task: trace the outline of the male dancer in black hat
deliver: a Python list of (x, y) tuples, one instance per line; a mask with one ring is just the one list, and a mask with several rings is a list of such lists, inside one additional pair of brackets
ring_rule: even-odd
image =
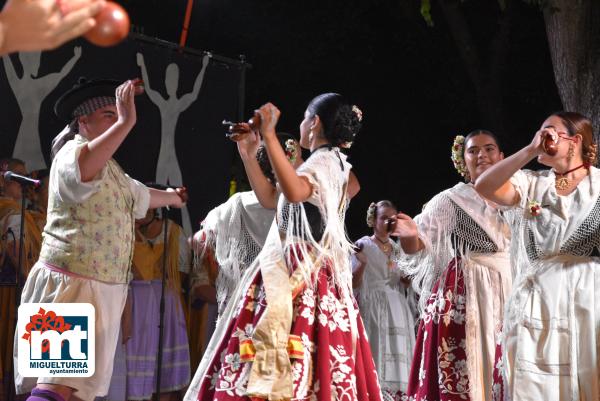
[[(48, 220), (44, 230), (40, 258), (30, 272), (22, 294), (22, 303), (91, 303), (95, 308), (95, 374), (87, 378), (57, 377), (24, 378), (15, 370), (16, 393), (22, 394), (31, 391), (28, 401), (66, 401), (70, 399), (90, 400), (108, 393), (121, 315), (126, 299), (133, 248), (135, 219), (145, 216), (147, 209), (165, 206), (182, 207), (186, 199), (185, 189), (163, 191), (149, 188), (127, 176), (112, 157), (136, 123), (135, 94), (139, 90), (134, 81), (128, 81), (118, 86), (114, 80), (82, 81), (58, 100), (54, 110), (58, 116), (70, 119), (71, 123), (53, 142), (53, 157), (49, 182)], [(24, 340), (15, 335), (15, 367), (17, 362), (18, 342)], [(18, 322), (19, 327), (29, 322)]]

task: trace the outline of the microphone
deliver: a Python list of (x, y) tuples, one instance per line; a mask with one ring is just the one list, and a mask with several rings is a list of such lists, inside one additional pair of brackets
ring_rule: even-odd
[(33, 188), (37, 188), (41, 187), (42, 183), (41, 181), (24, 176), (14, 173), (11, 171), (6, 171), (3, 175), (5, 180), (10, 181), (18, 182), (22, 185), (29, 185), (35, 187)]

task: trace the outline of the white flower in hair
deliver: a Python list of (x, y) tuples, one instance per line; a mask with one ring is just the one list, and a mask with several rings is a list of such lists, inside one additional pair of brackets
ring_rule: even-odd
[(363, 114), (361, 110), (355, 105), (352, 106), (352, 110), (356, 115), (357, 117), (359, 122), (361, 122), (363, 117)]

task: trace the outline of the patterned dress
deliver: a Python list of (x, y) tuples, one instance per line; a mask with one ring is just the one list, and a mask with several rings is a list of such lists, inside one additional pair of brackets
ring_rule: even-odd
[(413, 401), (501, 400), (503, 396), (503, 387), (500, 379), (501, 361), (500, 337), (503, 319), (504, 304), (511, 287), (511, 271), (508, 254), (510, 230), (502, 213), (482, 199), (475, 191), (472, 185), (462, 183), (439, 194), (427, 204), (422, 214), (415, 218), (425, 249), (403, 260), (404, 268), (414, 275), (414, 281), (421, 293), (421, 321), (418, 331), (408, 388), (408, 399)]
[(289, 204), (282, 195), (278, 204), (277, 216), (258, 258), (246, 271), (218, 323), (215, 333), (184, 400), (246, 400), (253, 399), (288, 400), (381, 400), (378, 379), (363, 325), (352, 297), (349, 258), (350, 244), (345, 240), (343, 224), (345, 205), (344, 195), (350, 166), (336, 149), (318, 149), (297, 171), (312, 183), (313, 193), (307, 204)]
[[(513, 292), (507, 306), (507, 316), (505, 326), (505, 354), (508, 396), (513, 400), (536, 400), (555, 401), (600, 399), (600, 174), (600, 170), (593, 167), (572, 193), (563, 196), (556, 193), (555, 176), (551, 170), (521, 172), (513, 177), (512, 181), (522, 200), (515, 208), (521, 216), (514, 242), (519, 245), (515, 252), (517, 273)], [(539, 213), (532, 214), (529, 202), (536, 202), (540, 207)]]
[[(401, 252), (399, 245), (394, 241), (390, 239), (392, 250), (390, 256), (386, 255), (370, 237), (366, 236), (357, 241), (367, 259), (367, 263), (364, 269), (362, 282), (359, 288), (355, 289), (360, 311), (370, 343), (371, 349), (377, 369), (383, 396), (385, 401), (401, 400), (407, 388), (415, 341), (415, 323), (411, 306), (411, 298), (414, 294), (401, 283), (402, 274), (395, 260)], [(353, 266), (357, 265), (357, 259), (353, 255)]]

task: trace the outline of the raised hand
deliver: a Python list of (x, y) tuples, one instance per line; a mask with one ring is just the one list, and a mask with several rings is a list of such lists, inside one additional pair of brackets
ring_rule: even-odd
[(259, 132), (253, 131), (248, 134), (241, 135), (241, 139), (237, 143), (238, 151), (243, 159), (255, 159), (258, 149), (261, 143)]
[(137, 118), (134, 98), (136, 91), (134, 80), (129, 80), (118, 86), (115, 93), (116, 97), (116, 103), (118, 118), (120, 122), (130, 127), (134, 126)]
[(277, 107), (271, 103), (267, 103), (258, 110), (261, 117), (260, 132), (264, 138), (271, 136), (275, 138), (276, 134), (275, 128), (281, 113)]
[(93, 17), (105, 6), (105, 0), (8, 0), (0, 14), (0, 55), (21, 51), (30, 51), (54, 49), (62, 44), (83, 34), (95, 26), (96, 22)]
[[(559, 136), (556, 130), (552, 127), (543, 129), (537, 131), (533, 138), (531, 142), (528, 146), (534, 151), (534, 155), (538, 155), (544, 152), (546, 152), (551, 155), (556, 153), (556, 144), (558, 141)], [(551, 150), (552, 147), (555, 150)]]
[(396, 216), (396, 223), (393, 232), (390, 234), (398, 237), (401, 246), (404, 252), (408, 254), (412, 254), (419, 251), (424, 248), (424, 244), (419, 236), (417, 225), (411, 217), (403, 213), (398, 213)]
[(391, 234), (392, 236), (396, 236), (401, 239), (412, 239), (418, 237), (418, 231), (417, 226), (413, 219), (409, 216), (403, 213), (399, 213), (394, 217), (396, 217), (396, 221), (394, 226), (394, 230)]

